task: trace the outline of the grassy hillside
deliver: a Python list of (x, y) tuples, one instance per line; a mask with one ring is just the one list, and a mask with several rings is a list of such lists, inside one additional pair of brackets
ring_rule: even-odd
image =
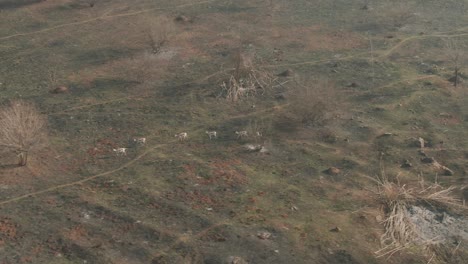
[[(48, 119), (48, 146), (31, 155), (27, 167), (14, 166), (16, 156), (9, 153), (0, 156), (0, 263), (429, 263), (464, 263), (468, 253), (464, 228), (459, 238), (438, 244), (408, 245), (392, 254), (382, 255), (381, 237), (385, 232), (385, 220), (388, 214), (376, 179), (384, 172), (393, 183), (416, 189), (423, 177), (427, 183), (437, 181), (442, 188), (454, 187), (452, 196), (463, 202), (468, 196), (465, 186), (468, 168), (468, 116), (466, 39), (468, 35), (467, 1), (407, 1), (319, 0), (315, 1), (257, 0), (158, 1), (144, 0), (66, 0), (22, 1), (0, 0), (0, 103), (19, 99), (34, 103)], [(240, 83), (255, 82), (238, 101), (227, 100), (222, 84), (228, 85), (231, 77)], [(465, 206), (446, 207), (432, 203), (432, 210), (465, 219)], [(423, 161), (422, 153), (453, 171), (450, 175)], [(111, 150), (118, 147), (128, 148), (126, 156), (118, 156)], [(261, 145), (266, 151), (248, 151), (246, 144)], [(188, 139), (180, 142), (173, 135), (187, 131)], [(452, 83), (456, 66), (460, 68), (457, 87)], [(210, 140), (206, 134), (208, 130), (218, 131), (218, 138)], [(134, 137), (146, 137), (146, 145), (134, 144)], [(63, 93), (50, 92), (61, 85), (68, 89)], [(249, 137), (239, 138), (234, 131), (249, 132)], [(424, 139), (425, 147), (420, 149), (418, 138)]]

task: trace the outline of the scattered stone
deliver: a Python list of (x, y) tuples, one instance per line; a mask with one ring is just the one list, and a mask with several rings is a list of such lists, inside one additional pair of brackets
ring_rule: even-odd
[(270, 238), (272, 234), (270, 232), (264, 231), (259, 232), (257, 233), (257, 237), (263, 240), (269, 239)]
[(227, 263), (230, 264), (247, 264), (249, 263), (242, 258), (238, 256), (231, 256), (229, 257), (228, 258)]
[(357, 83), (353, 82), (349, 83), (351, 84), (346, 85), (346, 87), (355, 88), (359, 87), (359, 85)]
[(278, 74), (277, 75), (277, 76), (282, 77), (289, 77), (293, 75), (295, 73), (290, 69), (288, 69)]
[(419, 146), (421, 149), (424, 149), (425, 145), (425, 140), (422, 138), (420, 137), (418, 138)]
[(409, 168), (413, 166), (411, 162), (410, 161), (406, 159), (401, 166), (401, 168)]
[(59, 86), (54, 89), (50, 92), (56, 94), (65, 93), (69, 91), (69, 88), (65, 86)]
[(424, 163), (431, 163), (431, 164), (437, 161), (433, 158), (431, 157), (425, 157), (421, 159), (421, 162)]
[(329, 168), (323, 172), (326, 173), (330, 175), (336, 175), (340, 173), (341, 171), (341, 170), (335, 167), (331, 167)]
[(329, 230), (331, 232), (341, 232), (341, 229), (339, 227), (335, 227)]
[(278, 93), (280, 94), (277, 94), (273, 97), (277, 100), (285, 100), (286, 98), (286, 96), (282, 93)]
[(185, 23), (193, 23), (193, 19), (190, 18), (184, 15), (179, 15), (174, 19), (176, 22)]
[(385, 132), (387, 133), (384, 133), (378, 136), (378, 138), (385, 137), (389, 137), (393, 135), (393, 133)]
[(434, 158), (430, 157), (429, 157), (425, 156), (427, 157), (421, 158), (421, 162), (431, 164), (435, 162), (436, 162)]

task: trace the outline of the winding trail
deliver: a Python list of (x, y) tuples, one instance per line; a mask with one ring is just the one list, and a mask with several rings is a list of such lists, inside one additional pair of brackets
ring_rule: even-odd
[(193, 3), (183, 4), (170, 7), (162, 8), (158, 7), (124, 13), (117, 14), (113, 15), (108, 15), (108, 12), (107, 12), (100, 16), (93, 18), (85, 20), (74, 22), (62, 24), (39, 30), (35, 31), (14, 34), (6, 36), (0, 37), (0, 40), (5, 40), (17, 37), (27, 36), (31, 35), (44, 33), (50, 31), (71, 26), (81, 25), (89, 23), (100, 20), (122, 17), (134, 16), (140, 14), (158, 10), (168, 10), (180, 8), (190, 6), (200, 5), (210, 3), (217, 1), (218, 0), (207, 0)]
[(29, 193), (6, 200), (0, 201), (0, 206), (7, 204), (25, 199), (30, 197), (37, 196), (41, 194), (77, 185), (87, 182), (100, 177), (106, 176), (113, 173), (117, 172), (130, 166), (149, 153), (157, 149), (168, 145), (173, 142), (168, 142), (170, 143), (159, 144), (145, 151), (133, 159), (129, 161), (117, 168), (104, 172), (91, 176), (87, 177), (83, 179), (64, 184), (58, 185), (51, 187), (38, 191)]

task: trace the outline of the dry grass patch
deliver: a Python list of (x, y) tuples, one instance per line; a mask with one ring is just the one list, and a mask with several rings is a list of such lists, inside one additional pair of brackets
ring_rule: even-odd
[(263, 94), (275, 84), (276, 78), (272, 73), (262, 67), (259, 63), (255, 61), (255, 54), (244, 53), (239, 51), (235, 59), (235, 66), (229, 75), (229, 79), (222, 82), (220, 86), (222, 89), (220, 96), (224, 97), (231, 102), (237, 102), (245, 98), (254, 97), (258, 94)]
[(437, 183), (427, 183), (421, 178), (417, 184), (411, 183), (403, 184), (399, 179), (398, 174), (395, 180), (390, 180), (382, 168), (381, 174), (377, 179), (377, 194), (385, 212), (385, 218), (382, 222), (384, 226), (385, 231), (381, 238), (382, 248), (376, 252), (378, 257), (390, 257), (395, 253), (403, 249), (413, 246), (421, 246), (427, 250), (432, 246), (437, 245), (441, 245), (444, 241), (438, 237), (428, 238), (422, 226), (417, 226), (410, 213), (410, 208), (414, 206), (430, 210), (438, 210), (445, 211), (463, 208), (462, 201), (454, 197), (453, 192), (457, 189), (454, 186), (444, 187)]

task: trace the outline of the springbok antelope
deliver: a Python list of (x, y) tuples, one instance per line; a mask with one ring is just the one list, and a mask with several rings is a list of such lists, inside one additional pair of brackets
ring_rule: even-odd
[(144, 137), (136, 137), (138, 138), (133, 138), (133, 141), (137, 144), (139, 144), (144, 145), (146, 142), (146, 138)]
[(175, 137), (178, 138), (179, 141), (183, 141), (187, 139), (188, 138), (188, 134), (186, 132), (182, 132), (182, 133), (175, 134)]
[(248, 135), (247, 131), (235, 131), (235, 135), (236, 134), (238, 139), (245, 137), (249, 136)]
[(215, 131), (206, 131), (205, 133), (208, 135), (210, 140), (212, 139), (213, 136), (216, 140), (217, 136), (217, 132)]
[(113, 151), (117, 154), (115, 155), (122, 156), (122, 155), (125, 156), (126, 154), (126, 152), (127, 148), (116, 148), (118, 149), (113, 149)]

